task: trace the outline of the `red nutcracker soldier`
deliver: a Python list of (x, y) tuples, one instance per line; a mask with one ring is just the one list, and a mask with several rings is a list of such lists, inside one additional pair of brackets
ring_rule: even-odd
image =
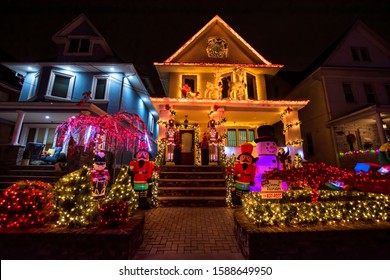
[(240, 146), (241, 153), (238, 157), (239, 163), (235, 163), (233, 174), (233, 179), (235, 180), (235, 184), (236, 188), (232, 196), (232, 201), (234, 205), (241, 205), (241, 198), (243, 194), (249, 192), (250, 186), (254, 186), (254, 179), (256, 168), (254, 162), (256, 161), (252, 155), (253, 145), (249, 143), (245, 143)]
[(106, 168), (106, 160), (104, 152), (100, 152), (95, 155), (94, 164), (93, 163), (94, 170), (91, 171), (92, 191), (92, 196), (96, 198), (101, 198), (105, 196), (106, 195), (107, 185), (110, 178), (109, 172)]
[(175, 141), (176, 127), (173, 119), (170, 119), (168, 122), (167, 135), (167, 162), (173, 162), (174, 160), (174, 155)]
[(215, 119), (214, 121), (213, 119), (209, 121), (208, 126), (209, 149), (209, 159), (210, 163), (214, 163), (218, 162), (218, 134), (217, 130), (215, 126), (216, 126)]
[(148, 200), (152, 193), (149, 190), (149, 183), (151, 183), (152, 173), (154, 167), (154, 163), (150, 161), (151, 154), (150, 154), (146, 142), (141, 142), (139, 146), (139, 151), (135, 154), (136, 160), (130, 161), (130, 169), (129, 173), (133, 178), (133, 186), (134, 190), (138, 193), (139, 201), (139, 209), (150, 209), (150, 203)]

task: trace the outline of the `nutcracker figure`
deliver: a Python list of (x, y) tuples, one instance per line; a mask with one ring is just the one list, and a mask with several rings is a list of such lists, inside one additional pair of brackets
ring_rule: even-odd
[(209, 159), (210, 163), (217, 163), (218, 161), (218, 134), (217, 130), (215, 126), (216, 126), (215, 119), (214, 121), (213, 119), (209, 121), (208, 126), (209, 149)]
[(150, 161), (151, 154), (150, 154), (146, 142), (141, 142), (139, 146), (139, 151), (135, 154), (136, 160), (130, 161), (130, 168), (129, 175), (132, 176), (133, 186), (134, 190), (138, 193), (139, 201), (139, 209), (150, 209), (150, 202), (149, 202), (151, 195), (151, 191), (149, 185), (152, 180), (152, 175), (154, 163)]
[(173, 162), (174, 160), (174, 155), (175, 141), (176, 127), (173, 119), (171, 119), (168, 121), (167, 134), (167, 162)]
[(92, 194), (93, 198), (102, 198), (106, 195), (108, 180), (109, 182), (110, 176), (108, 171), (106, 168), (106, 160), (104, 152), (100, 152), (95, 155), (94, 163), (93, 165), (94, 169), (91, 172)]
[(233, 178), (235, 181), (235, 185), (236, 187), (232, 195), (232, 201), (234, 205), (241, 205), (241, 198), (244, 193), (248, 193), (250, 190), (250, 186), (254, 186), (254, 179), (256, 168), (254, 164), (256, 160), (252, 155), (253, 147), (252, 143), (245, 143), (240, 146), (241, 153), (238, 157), (239, 162), (235, 164), (233, 174)]

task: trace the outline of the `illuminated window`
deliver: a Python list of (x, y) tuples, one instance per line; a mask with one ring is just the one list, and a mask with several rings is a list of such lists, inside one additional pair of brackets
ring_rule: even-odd
[(230, 87), (232, 79), (230, 74), (228, 75), (224, 75), (222, 78), (222, 98), (227, 98), (229, 97)]
[(97, 100), (108, 100), (109, 88), (109, 77), (107, 76), (95, 76), (93, 77), (92, 90), (92, 99)]
[(195, 75), (183, 75), (182, 78), (182, 87), (185, 83), (186, 84), (190, 87), (192, 92), (197, 92), (197, 76)]
[(255, 76), (252, 75), (248, 73), (246, 74), (247, 82), (247, 87), (248, 99), (252, 99), (252, 100), (256, 99), (256, 81)]
[(254, 141), (255, 133), (254, 134), (254, 129), (228, 129), (228, 144), (227, 146), (235, 147), (244, 144), (244, 143)]
[(75, 76), (73, 75), (66, 74), (55, 71), (52, 71), (49, 82), (47, 94), (45, 95), (51, 96), (57, 98), (66, 99), (70, 99), (72, 94), (74, 84)]

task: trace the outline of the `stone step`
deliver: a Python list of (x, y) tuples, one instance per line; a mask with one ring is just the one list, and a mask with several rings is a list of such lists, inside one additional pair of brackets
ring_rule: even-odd
[(30, 169), (26, 170), (18, 169), (9, 169), (11, 170), (7, 170), (7, 175), (26, 175), (53, 176), (60, 176), (61, 174), (61, 172), (53, 169), (40, 169), (36, 170)]
[(190, 187), (192, 188), (184, 187), (159, 187), (158, 190), (158, 196), (168, 197), (169, 196), (174, 196), (178, 197), (189, 196), (193, 197), (198, 196), (212, 196), (225, 197), (226, 195), (226, 187)]
[(200, 171), (202, 172), (182, 171), (163, 171), (165, 172), (160, 172), (160, 179), (192, 179), (190, 178), (199, 179), (224, 179), (224, 173), (220, 171), (216, 172), (208, 172)]
[(197, 197), (191, 196), (172, 197), (168, 196), (160, 196), (156, 199), (158, 200), (158, 205), (161, 207), (178, 207), (182, 206), (189, 207), (222, 207), (226, 206), (226, 198), (221, 196), (195, 196)]
[(226, 182), (225, 179), (159, 179), (159, 187), (190, 187), (188, 188), (195, 187), (222, 187), (226, 186)]
[(224, 167), (219, 165), (203, 166), (187, 165), (165, 165), (160, 167), (161, 172), (166, 172), (164, 171), (171, 172), (222, 172), (224, 171)]

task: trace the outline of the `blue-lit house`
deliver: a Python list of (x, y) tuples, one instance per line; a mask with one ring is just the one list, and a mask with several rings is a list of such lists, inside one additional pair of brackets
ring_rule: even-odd
[[(8, 144), (1, 145), (0, 152), (0, 158), (7, 164), (14, 164), (20, 162), (24, 149), (28, 143), (36, 143), (43, 144), (46, 151), (55, 144), (55, 131), (57, 126), (69, 118), (79, 114), (101, 115), (122, 112), (137, 114), (147, 126), (147, 132), (152, 140), (157, 136), (157, 123), (158, 115), (149, 98), (149, 92), (152, 88), (146, 79), (140, 76), (133, 64), (124, 62), (117, 58), (104, 38), (84, 14), (81, 14), (54, 35), (52, 39), (58, 49), (58, 56), (50, 61), (32, 62), (2, 62), (2, 64), (25, 78), (18, 102), (0, 102), (0, 119), (13, 127), (11, 135), (4, 135), (0, 136), (8, 138)], [(127, 165), (133, 151), (129, 151), (125, 156), (125, 162)], [(152, 154), (156, 148), (152, 142)], [(65, 143), (62, 152), (67, 152)], [(84, 97), (90, 91), (88, 99)]]

